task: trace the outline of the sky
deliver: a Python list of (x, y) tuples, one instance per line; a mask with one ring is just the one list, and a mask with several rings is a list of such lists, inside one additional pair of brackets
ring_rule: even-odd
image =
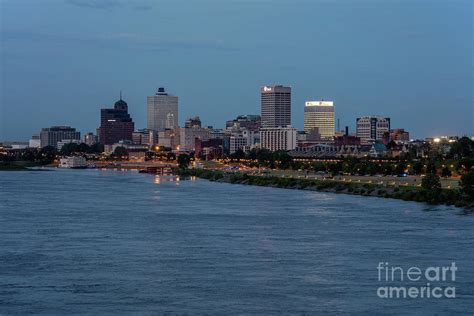
[(404, 128), (417, 138), (432, 136), (474, 134), (473, 75), (473, 0), (147, 0), (0, 0), (0, 140), (27, 140), (42, 128), (57, 125), (71, 125), (84, 133), (94, 131), (99, 125), (101, 108), (114, 106), (121, 89), (137, 128), (146, 128), (146, 98), (162, 86), (179, 98), (179, 119), (181, 126), (187, 117), (199, 115), (204, 124), (220, 128), (225, 126), (225, 121), (242, 114), (260, 114), (259, 86), (282, 83), (292, 87), (292, 125), (302, 130), (305, 100), (333, 100), (341, 129), (347, 125), (354, 132), (356, 118), (365, 115), (383, 115), (391, 117), (392, 128)]

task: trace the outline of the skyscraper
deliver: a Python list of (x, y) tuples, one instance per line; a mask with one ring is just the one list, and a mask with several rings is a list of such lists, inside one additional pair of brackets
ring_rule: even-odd
[(378, 116), (365, 116), (356, 119), (356, 136), (360, 138), (362, 144), (367, 144), (382, 140), (385, 133), (389, 133), (390, 129), (390, 118), (386, 117)]
[(272, 128), (277, 127), (286, 127), (291, 124), (291, 87), (279, 85), (274, 86), (265, 86), (261, 87), (261, 121), (262, 127), (268, 127)]
[(319, 133), (322, 138), (330, 138), (334, 137), (335, 131), (334, 106), (332, 101), (308, 101), (305, 103), (304, 116), (304, 131), (308, 133), (313, 129), (317, 128)]
[(117, 143), (122, 140), (132, 140), (132, 134), (134, 130), (134, 123), (128, 112), (128, 105), (120, 96), (120, 100), (115, 103), (113, 108), (105, 108), (101, 109), (101, 124), (98, 129), (99, 143), (105, 145), (111, 145)]
[(163, 131), (166, 129), (174, 129), (178, 127), (178, 97), (170, 95), (166, 92), (164, 88), (159, 88), (155, 95), (147, 97), (147, 128), (151, 130), (158, 131)]

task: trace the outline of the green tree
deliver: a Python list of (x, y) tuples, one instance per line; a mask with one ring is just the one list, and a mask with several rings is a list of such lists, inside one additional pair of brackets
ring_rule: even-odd
[(369, 162), (367, 166), (367, 173), (372, 176), (380, 172), (380, 168), (378, 164), (378, 163)]
[(245, 152), (241, 149), (239, 149), (236, 151), (232, 154), (231, 153), (231, 158), (238, 160), (236, 161), (240, 161), (240, 160), (245, 158)]
[(423, 169), (423, 163), (420, 161), (416, 161), (413, 165), (412, 170), (413, 174), (418, 175), (420, 175), (422, 173)]
[(121, 146), (117, 146), (112, 154), (113, 159), (114, 158), (117, 158), (128, 159), (128, 151), (125, 147)]
[(56, 148), (52, 146), (46, 146), (42, 148), (41, 147), (40, 154), (41, 160), (45, 162), (52, 162), (55, 158), (58, 153)]
[(63, 156), (68, 156), (74, 153), (79, 152), (79, 145), (75, 143), (67, 143), (63, 145), (60, 151), (60, 154)]
[(275, 161), (277, 167), (281, 169), (289, 169), (293, 160), (293, 158), (285, 151), (277, 151), (273, 153), (272, 156), (273, 161)]
[(89, 153), (98, 154), (103, 153), (104, 151), (104, 145), (97, 143), (95, 143), (89, 147)]
[(474, 200), (474, 173), (473, 171), (469, 171), (462, 175), (460, 183), (460, 186), (463, 193), (465, 193), (470, 200)]
[(421, 185), (423, 189), (428, 190), (441, 190), (441, 184), (439, 176), (436, 175), (432, 173), (430, 173), (423, 177)]
[(427, 165), (426, 169), (426, 173), (429, 174), (436, 174), (436, 166), (434, 161), (430, 160)]
[(449, 156), (457, 159), (458, 158), (467, 157), (473, 154), (474, 152), (474, 142), (470, 139), (467, 137), (462, 137), (462, 138), (452, 144), (450, 149)]
[(191, 160), (189, 155), (185, 154), (180, 154), (177, 158), (177, 160), (179, 168), (184, 169), (188, 168), (189, 165)]
[(398, 175), (404, 174), (406, 169), (406, 164), (402, 162), (400, 162), (396, 164), (395, 169), (395, 173)]
[(441, 176), (447, 178), (447, 177), (451, 177), (452, 174), (449, 168), (447, 167), (443, 167), (441, 172)]
[(88, 146), (88, 145), (84, 143), (80, 143), (77, 148), (77, 151), (83, 153), (88, 153), (90, 150), (90, 146)]

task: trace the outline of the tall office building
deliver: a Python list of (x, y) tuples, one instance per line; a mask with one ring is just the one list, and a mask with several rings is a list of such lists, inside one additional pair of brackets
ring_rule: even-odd
[(313, 129), (317, 128), (321, 138), (330, 138), (334, 137), (335, 133), (335, 125), (334, 110), (334, 106), (332, 101), (308, 101), (305, 103), (304, 114), (304, 131), (308, 133)]
[(279, 85), (274, 86), (267, 86), (261, 87), (261, 121), (262, 127), (268, 127), (272, 128), (277, 127), (286, 127), (291, 124), (291, 87)]
[(99, 143), (105, 145), (111, 145), (123, 140), (127, 140), (132, 141), (132, 134), (134, 130), (134, 123), (128, 112), (128, 105), (120, 96), (120, 100), (115, 103), (113, 108), (105, 108), (101, 109), (101, 124), (98, 129)]
[(69, 126), (53, 126), (49, 128), (42, 128), (40, 132), (39, 138), (40, 142), (40, 147), (52, 146), (57, 148), (59, 142), (66, 140), (76, 140), (80, 141), (80, 132), (76, 131), (76, 129)]
[(356, 136), (360, 138), (361, 144), (368, 144), (373, 143), (377, 141), (381, 141), (383, 138), (385, 133), (390, 133), (390, 118), (386, 117), (378, 116), (365, 116), (356, 119)]
[(166, 129), (174, 129), (178, 127), (178, 96), (169, 95), (164, 88), (159, 88), (155, 95), (147, 97), (147, 128), (150, 130), (158, 131), (163, 131)]

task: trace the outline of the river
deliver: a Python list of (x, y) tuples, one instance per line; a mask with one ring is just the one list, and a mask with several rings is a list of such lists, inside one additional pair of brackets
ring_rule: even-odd
[[(58, 170), (47, 171), (0, 172), (0, 314), (138, 313), (153, 314), (173, 313), (203, 314), (268, 314), (275, 313), (300, 314), (435, 314), (472, 313), (474, 309), (474, 216), (458, 208), (370, 197), (217, 183), (194, 179), (185, 181), (170, 177), (157, 177), (132, 171), (94, 170)], [(403, 269), (451, 266), (454, 262), (457, 268), (455, 280), (431, 281), (430, 287), (455, 288), (455, 298), (399, 298), (381, 297), (380, 287), (388, 285), (423, 287), (428, 280), (380, 280), (379, 266), (397, 266)]]

